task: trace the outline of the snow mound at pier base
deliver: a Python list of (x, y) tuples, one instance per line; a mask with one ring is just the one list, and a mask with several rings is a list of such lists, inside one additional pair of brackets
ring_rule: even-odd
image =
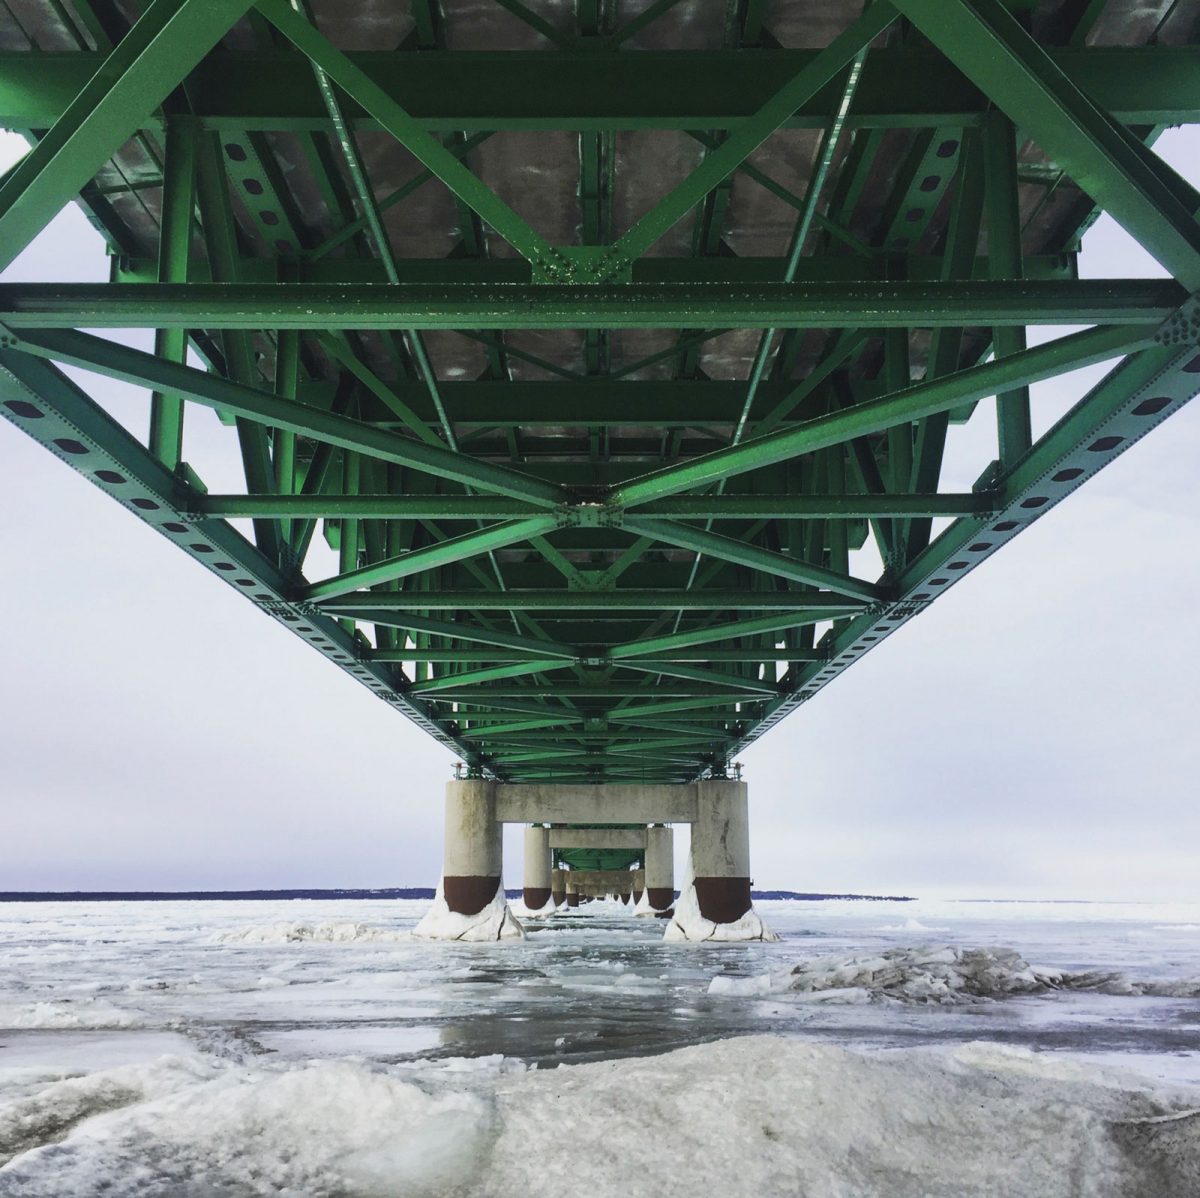
[(693, 878), (690, 871), (684, 877), (679, 897), (674, 906), (674, 914), (664, 933), (664, 941), (703, 941), (714, 942), (775, 941), (779, 938), (767, 927), (753, 907), (739, 919), (731, 923), (716, 923), (705, 918), (701, 913)]
[(450, 910), (444, 896), (442, 879), (439, 880), (431, 908), (413, 930), (412, 935), (419, 938), (476, 942), (488, 942), (506, 939), (524, 939), (524, 928), (511, 911), (501, 884), (492, 900), (478, 913), (468, 916)]

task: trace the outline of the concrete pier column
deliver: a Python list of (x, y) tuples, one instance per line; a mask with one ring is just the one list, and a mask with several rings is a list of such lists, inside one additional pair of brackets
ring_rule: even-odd
[(691, 828), (690, 884), (685, 884), (665, 938), (671, 940), (721, 941), (776, 940), (776, 936), (765, 926), (751, 904), (747, 788), (744, 782), (721, 778), (696, 782), (696, 816)]
[(500, 886), (502, 873), (502, 825), (495, 820), (494, 784), (484, 779), (460, 779), (447, 784), (445, 807), (445, 826), (443, 886), (447, 905), (452, 912), (465, 915), (477, 914), (494, 899)]
[(578, 907), (580, 902), (580, 895), (578, 887), (570, 878), (569, 871), (566, 876), (565, 888), (567, 906), (573, 908)]
[(697, 899), (702, 917), (716, 923), (733, 923), (751, 909), (747, 785), (743, 782), (726, 779), (712, 779), (698, 783), (697, 818), (691, 833), (691, 858)]
[(556, 907), (562, 906), (566, 900), (566, 872), (560, 869), (551, 869), (551, 887), (552, 897)]
[(523, 898), (525, 906), (529, 911), (540, 911), (550, 901), (552, 893), (551, 855), (549, 844), (549, 828), (539, 825), (531, 825), (524, 830), (524, 889)]
[(674, 875), (673, 830), (668, 826), (658, 825), (647, 828), (645, 860), (645, 886), (649, 904), (655, 911), (663, 911), (671, 907), (674, 900)]
[(445, 829), (442, 883), (431, 909), (413, 931), (415, 935), (432, 939), (482, 941), (524, 937), (523, 929), (510, 912), (502, 888), (502, 824), (496, 819), (495, 784), (487, 779), (469, 778), (449, 781), (445, 794)]
[(645, 888), (645, 870), (643, 868), (631, 871), (632, 900), (635, 905), (641, 902), (643, 892)]

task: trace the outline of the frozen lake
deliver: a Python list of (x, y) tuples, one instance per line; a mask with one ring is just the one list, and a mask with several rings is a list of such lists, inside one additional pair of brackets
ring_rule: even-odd
[[(1185, 981), (1200, 978), (1200, 906), (1088, 903), (767, 901), (756, 904), (781, 942), (722, 946), (662, 943), (662, 922), (634, 918), (618, 904), (595, 903), (531, 927), (525, 942), (476, 945), (413, 941), (408, 932), (429, 904), (424, 901), (317, 901), (0, 903), (0, 1162), (0, 1194), (548, 1194), (552, 1163), (521, 1181), (521, 1153), (504, 1162), (516, 1115), (546, 1101), (554, 1127), (567, 1117), (544, 1087), (579, 1083), (588, 1102), (617, 1087), (611, 1110), (635, 1111), (695, 1091), (694, 1079), (721, 1075), (729, 1101), (758, 1074), (792, 1061), (771, 1089), (872, 1064), (846, 1119), (878, 1109), (886, 1069), (944, 1096), (951, 1085), (999, 1085), (1076, 1086), (1151, 1104), (1139, 1119), (1200, 1106), (1200, 1002)], [(926, 945), (1015, 950), (1036, 968), (1124, 975), (1137, 989), (1153, 983), (1177, 996), (1069, 990), (947, 1005), (903, 1002), (851, 988), (820, 996), (787, 990), (793, 965), (819, 957), (845, 960)], [(972, 1189), (960, 1176), (941, 1190), (934, 1176), (837, 1188), (839, 1153), (824, 1140), (805, 1149), (810, 1166), (828, 1151), (826, 1173), (756, 1173), (759, 1151), (729, 1156), (731, 1194), (1058, 1193), (1048, 1186)], [(1065, 1195), (1141, 1192), (1112, 1165), (1107, 1176), (1126, 1188), (1063, 1189)], [(627, 1061), (730, 1038), (755, 1037), (654, 1061)], [(687, 1193), (682, 1164), (666, 1183), (632, 1193)], [(620, 1154), (632, 1161), (646, 1122), (635, 1118)], [(813, 1128), (805, 1124), (769, 1150), (787, 1156)], [(307, 1123), (323, 1097), (336, 1107), (316, 1132)], [(612, 1164), (591, 1193), (621, 1192)], [(453, 1171), (465, 1160), (492, 1162), (465, 1181)], [(995, 1098), (1005, 1119), (1024, 1107), (1008, 1092)], [(1195, 1141), (1187, 1138), (1170, 1159), (1195, 1164)], [(1171, 1136), (1195, 1132), (1195, 1120), (1171, 1121)], [(646, 1070), (658, 1070), (644, 1100), (635, 1093)], [(995, 1130), (996, 1160), (1014, 1148)], [(1162, 1174), (1155, 1193), (1168, 1193), (1178, 1178)], [(397, 1120), (415, 1139), (384, 1131)], [(244, 1144), (246, 1118), (261, 1130)]]

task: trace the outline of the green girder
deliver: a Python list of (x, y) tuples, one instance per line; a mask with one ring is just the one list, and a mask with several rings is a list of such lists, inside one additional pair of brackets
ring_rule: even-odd
[(190, 284), (0, 284), (0, 322), (15, 330), (165, 327), (239, 329), (267, 328), (389, 330), (400, 326), (421, 329), (578, 329), (600, 320), (607, 328), (895, 328), (973, 325), (1141, 324), (1153, 330), (1177, 310), (1189, 293), (1176, 282), (1152, 280), (1003, 280), (991, 282), (762, 283), (720, 288), (683, 284), (433, 286), (358, 284), (339, 286), (196, 283)]
[[(395, 55), (384, 51), (351, 52), (346, 56), (428, 131), (556, 130), (583, 131), (723, 130), (743, 121), (817, 56), (813, 49), (699, 51), (639, 49), (635, 54), (601, 54), (582, 48), (562, 52), (450, 53), (433, 51), (404, 55), (404, 70), (395, 70)], [(1167, 125), (1200, 120), (1200, 46), (1148, 46), (1046, 47), (1053, 62), (1117, 120), (1130, 125)], [(298, 132), (327, 129), (327, 113), (310, 68), (300, 56), (222, 50), (206, 59), (193, 74), (195, 110), (207, 127)], [(966, 127), (980, 122), (990, 106), (985, 96), (946, 58), (918, 44), (871, 49), (848, 121), (852, 128)], [(94, 74), (102, 55), (82, 51), (69, 53), (0, 52), (0, 124), (17, 129), (50, 127)], [(835, 80), (798, 105), (784, 123), (791, 128), (825, 128), (840, 86)], [(380, 127), (352, 98), (346, 116), (357, 129)], [(144, 127), (159, 127), (162, 117), (147, 111)]]
[[(480, 772), (514, 782), (683, 781), (712, 774), (1200, 391), (1200, 196), (1147, 148), (1165, 125), (1200, 121), (1200, 46), (1083, 44), (1099, 8), (1079, 5), (1079, 22), (995, 0), (848, 1), (840, 35), (814, 50), (769, 49), (771, 8), (741, 5), (721, 49), (622, 48), (670, 29), (663, 0), (624, 22), (598, 3), (579, 3), (574, 27), (550, 22), (518, 0), (493, 0), (548, 50), (452, 52), (459, 0), (413, 5), (414, 32), (398, 50), (348, 50), (286, 0), (249, 4), (235, 0), (154, 0), (122, 38), (84, 16), (99, 49), (0, 51), (0, 124), (27, 134), (33, 149), (0, 183), (0, 266), (10, 262), (74, 198), (115, 250), (110, 283), (0, 283), (0, 414)], [(1079, 279), (1079, 239), (1095, 215), (1094, 200), (1167, 268), (1168, 279)], [(971, 490), (942, 487), (946, 430), (994, 397), (995, 448)], [(245, 492), (209, 493), (186, 458), (199, 408), (217, 412), (246, 473)], [(144, 442), (107, 414), (62, 367), (129, 383), (151, 394)], [(1102, 362), (1111, 370), (1041, 437), (1036, 384)], [(308, 552), (319, 530), (337, 555), (337, 571), (313, 569)], [(153, 353), (93, 330), (154, 329)], [(1029, 348), (1026, 330), (1039, 325), (1077, 328)], [(866, 578), (862, 548), (878, 551), (883, 573)]]

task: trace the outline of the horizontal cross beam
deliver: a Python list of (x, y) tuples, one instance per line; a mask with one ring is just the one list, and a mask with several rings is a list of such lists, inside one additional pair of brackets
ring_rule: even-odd
[(762, 592), (708, 590), (636, 589), (601, 591), (572, 591), (567, 605), (561, 592), (511, 589), (504, 591), (427, 591), (372, 593), (325, 601), (319, 606), (329, 613), (369, 622), (389, 612), (435, 610), (494, 610), (568, 612), (588, 610), (632, 610), (643, 611), (678, 610), (768, 610), (795, 613), (801, 606), (805, 612), (824, 612), (823, 618), (862, 610), (863, 601), (824, 593)]
[[(642, 258), (632, 265), (632, 281), (641, 284), (718, 284), (727, 286), (783, 281), (783, 265), (778, 257), (749, 256), (709, 258)], [(519, 284), (531, 281), (531, 268), (520, 259), (452, 258), (399, 259), (395, 264), (401, 283), (438, 286)], [(895, 271), (885, 254), (868, 257), (824, 254), (801, 259), (794, 274), (794, 282), (827, 282), (885, 280)], [(377, 258), (304, 258), (295, 263), (290, 282), (331, 285), (380, 284), (389, 282), (388, 272)], [(1077, 253), (1069, 252), (1028, 255), (1023, 261), (1023, 277), (1030, 280), (1077, 278)], [(113, 283), (153, 283), (159, 281), (157, 258), (129, 256), (113, 260)], [(273, 259), (248, 257), (238, 260), (237, 279), (244, 283), (277, 283), (278, 267)], [(906, 278), (933, 281), (946, 277), (941, 255), (906, 255)], [(198, 256), (189, 259), (189, 281), (213, 282), (211, 268), (205, 258)], [(964, 275), (981, 280), (991, 277), (990, 258), (981, 255)]]
[[(721, 495), (675, 496), (639, 506), (638, 515), (690, 519), (854, 519), (907, 516), (950, 517), (985, 513), (995, 508), (996, 497), (979, 493), (847, 495)], [(519, 500), (488, 496), (452, 495), (326, 495), (300, 496), (213, 494), (194, 497), (193, 512), (201, 518), (329, 518), (427, 520), (509, 520), (537, 514), (540, 510)], [(606, 509), (605, 521), (616, 527), (623, 522), (621, 508)], [(559, 508), (565, 522), (569, 522), (573, 505)]]
[(408, 284), (331, 287), (312, 284), (0, 284), (0, 322), (15, 330), (79, 328), (340, 329), (367, 330), (419, 329), (684, 328), (912, 328), (1061, 324), (1161, 324), (1187, 299), (1187, 291), (1171, 280), (1003, 280), (975, 282), (876, 282), (860, 284), (756, 284), (733, 289), (698, 285), (539, 285), (434, 287)]
[[(520, 129), (603, 131), (648, 129), (723, 130), (743, 121), (817, 56), (815, 48), (753, 51), (639, 51), (629, 54), (597, 54), (591, 51), (464, 53), (428, 51), (405, 56), (402, 72), (392, 51), (351, 52), (345, 57), (427, 129), (442, 132)], [(219, 50), (202, 62), (189, 79), (189, 101), (208, 128), (312, 132), (328, 127), (328, 114), (308, 63), (297, 55)], [(1164, 125), (1200, 121), (1200, 47), (1158, 45), (1151, 47), (1046, 47), (1049, 59), (1094, 100), (1125, 124)], [(865, 63), (847, 125), (852, 128), (962, 127), (980, 124), (990, 105), (977, 88), (944, 57), (925, 48), (897, 46), (873, 49)], [(102, 53), (0, 53), (0, 125), (16, 129), (46, 128), (59, 117), (104, 61)], [(835, 80), (801, 103), (786, 121), (786, 127), (824, 128), (838, 101), (842, 82)], [(347, 120), (357, 128), (380, 126), (353, 97), (344, 98)], [(162, 117), (152, 113), (143, 123), (156, 128)]]

